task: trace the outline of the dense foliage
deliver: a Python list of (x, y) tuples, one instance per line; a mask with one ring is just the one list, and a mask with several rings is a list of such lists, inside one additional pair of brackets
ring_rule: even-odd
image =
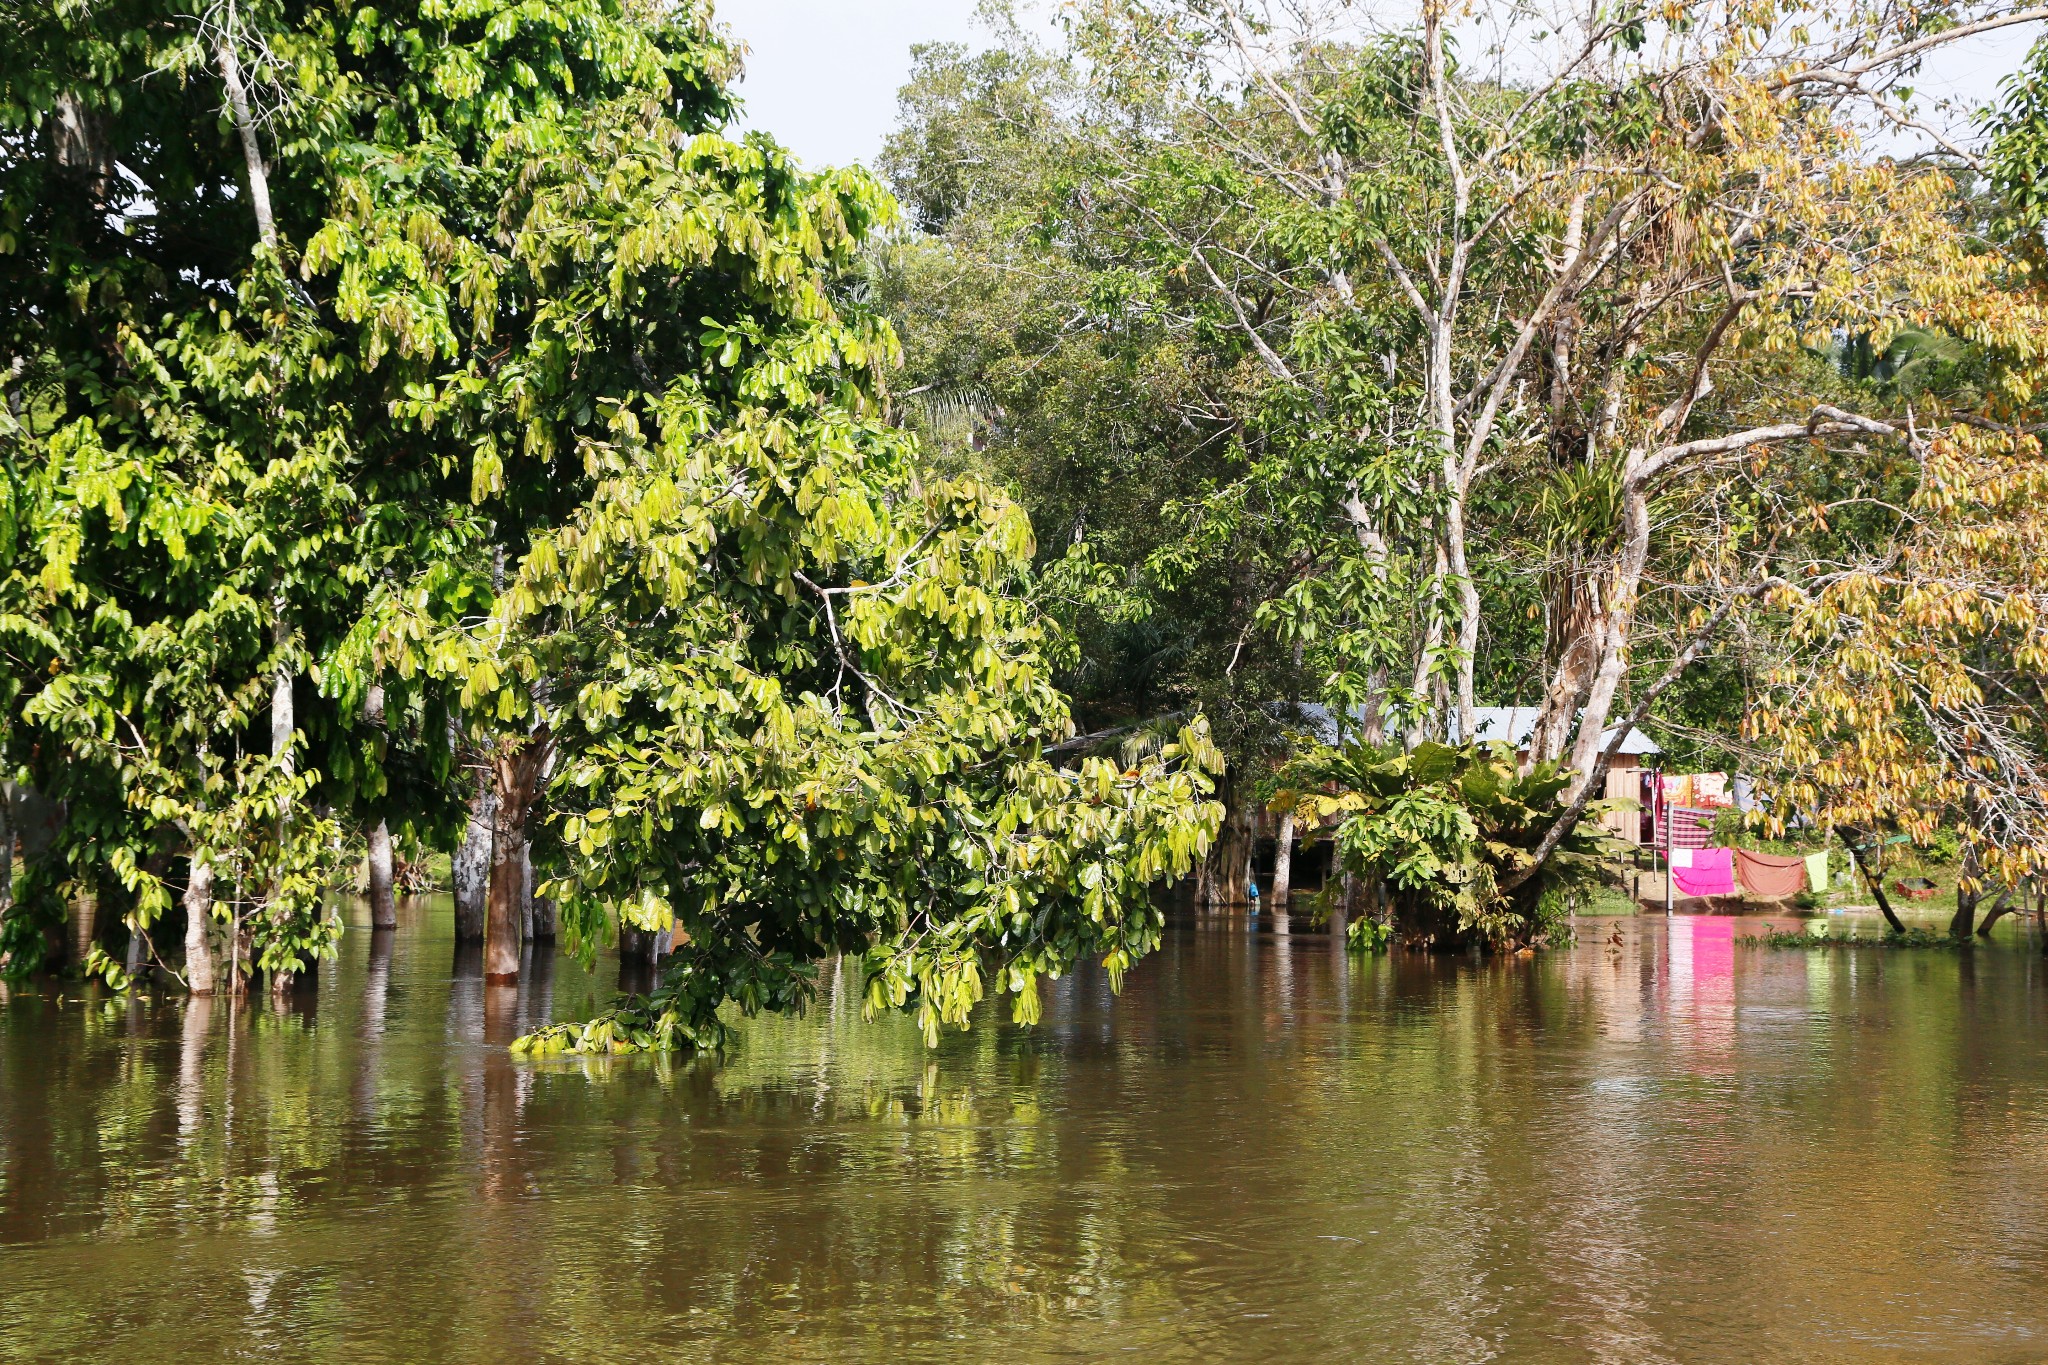
[(1554, 821), (1571, 776), (1550, 761), (1523, 773), (1513, 750), (1501, 744), (1444, 745), (1427, 741), (1410, 750), (1355, 742), (1338, 747), (1316, 746), (1282, 767), (1272, 804), (1296, 814), (1305, 828), (1329, 827), (1343, 867), (1372, 889), (1377, 903), (1347, 927), (1353, 947), (1378, 948), (1397, 938), (1410, 946), (1442, 947), (1478, 944), (1498, 949), (1546, 942), (1562, 934), (1571, 911), (1601, 879), (1600, 859), (1609, 842), (1595, 825), (1577, 824), (1560, 844), (1539, 859), (1538, 849)]
[[(1596, 849), (1584, 822), (1618, 737), (1646, 722), (1765, 779), (1771, 813), (1864, 838), (1956, 832), (1967, 898), (2011, 894), (2048, 855), (2039, 443), (2042, 59), (1976, 134), (1929, 127), (1905, 82), (1935, 46), (2028, 20), (2017, 5), (1594, 9), (1558, 25), (1519, 6), (1375, 14), (1346, 1), (1117, 0), (1072, 11), (1048, 48), (995, 6), (992, 49), (923, 48), (882, 172), (805, 169), (765, 135), (730, 136), (737, 57), (703, 0), (419, 0), (375, 9), (341, 0), (57, 0), (0, 14), (0, 777), (61, 803), (55, 844), (0, 880), (0, 970), (19, 976), (77, 955), (116, 985), (154, 962), (198, 992), (301, 980), (340, 932), (329, 892), (360, 849), (481, 847), (486, 977), (510, 980), (539, 898), (586, 954), (623, 929), (661, 935), (674, 957), (654, 996), (526, 1040), (527, 1051), (716, 1045), (729, 1013), (802, 1006), (821, 957), (861, 954), (872, 1008), (914, 1009), (929, 1037), (995, 993), (1032, 1019), (1040, 981), (1092, 956), (1118, 975), (1159, 940), (1162, 890), (1195, 868), (1205, 895), (1233, 895), (1275, 784), (1278, 844), (1314, 830), (1371, 910), (1353, 934), (1509, 948), (1549, 937)], [(1537, 719), (1519, 754), (1476, 746), (1479, 703), (1525, 704)], [(1328, 703), (1349, 747), (1296, 752), (1287, 702)]]
[[(190, 961), (221, 920), (231, 963), (287, 979), (330, 946), (336, 815), (444, 840), (479, 768), (495, 794), (489, 967), (515, 962), (530, 816), (556, 822), (532, 852), (578, 943), (589, 950), (623, 921), (680, 932), (658, 1042), (710, 1042), (719, 1006), (792, 1008), (818, 954), (871, 949), (876, 999), (958, 1024), (987, 987), (1032, 1013), (1038, 976), (1092, 953), (1119, 970), (1157, 938), (1148, 886), (1201, 856), (1213, 827), (1201, 726), (1136, 768), (1054, 768), (1038, 752), (1070, 731), (1042, 663), (1038, 618), (1015, 592), (1032, 536), (1016, 507), (974, 482), (919, 480), (915, 445), (882, 418), (893, 335), (834, 291), (892, 205), (860, 172), (803, 173), (767, 139), (721, 137), (731, 59), (702, 6), (635, 7), (591, 0), (544, 8), (492, 3), (365, 9), (65, 10), (48, 27), (43, 68), (9, 78), (17, 164), (11, 264), (31, 284), (8, 319), (16, 365), (7, 457), (18, 494), (8, 637), (38, 678), (9, 709), (11, 759), (69, 807), (58, 858), (74, 889), (118, 878), (134, 893), (127, 923), (146, 934), (184, 883)], [(83, 104), (88, 166), (76, 189), (101, 222), (153, 205), (163, 231), (70, 233), (41, 220), (66, 108)], [(179, 184), (196, 200), (258, 207), (201, 262), (174, 232)], [(52, 906), (27, 898), (7, 917), (9, 969), (34, 968)], [(128, 145), (162, 138), (212, 157), (161, 191)], [(65, 310), (74, 332), (38, 330), (67, 276), (145, 280)], [(184, 125), (123, 105), (128, 81), (183, 90)], [(126, 63), (80, 95), (78, 74), (110, 41)], [(103, 242), (106, 259), (78, 265), (75, 241)]]
[[(1542, 14), (1508, 5), (1382, 12), (1366, 4), (1122, 0), (1075, 11), (1054, 47), (1000, 24), (994, 52), (923, 49), (885, 165), (923, 230), (877, 272), (910, 344), (914, 385), (953, 400), (909, 409), (944, 456), (1008, 482), (1059, 531), (1040, 551), (1044, 593), (1076, 635), (1075, 689), (1102, 724), (1181, 707), (1206, 710), (1240, 768), (1287, 747), (1277, 700), (1327, 700), (1373, 741), (1469, 740), (1479, 703), (1534, 710), (1523, 769), (1561, 761), (1572, 780), (1548, 840), (1556, 847), (1593, 799), (1615, 730), (1655, 721), (1675, 750), (1752, 772), (1773, 791), (1775, 818), (1910, 828), (1959, 825), (2009, 882), (2041, 857), (2039, 633), (2036, 406), (2041, 308), (2022, 236), (2039, 138), (2039, 78), (2019, 81), (1990, 139), (1952, 129), (1908, 87), (1920, 61), (1945, 43), (2036, 18), (2022, 5), (1810, 7), (1742, 3)], [(1249, 784), (1234, 785), (1231, 822), (1249, 825)]]

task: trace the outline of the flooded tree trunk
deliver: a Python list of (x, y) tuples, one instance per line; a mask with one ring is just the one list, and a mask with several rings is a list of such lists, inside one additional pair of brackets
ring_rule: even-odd
[(1275, 837), (1275, 862), (1271, 895), (1274, 909), (1277, 913), (1286, 913), (1290, 907), (1293, 848), (1296, 826), (1295, 813), (1290, 810), (1280, 817)]
[(654, 987), (655, 933), (622, 921), (619, 930), (620, 963), (617, 989), (622, 993), (630, 995), (645, 994)]
[[(380, 816), (367, 835), (367, 880), (373, 930), (396, 928), (396, 917), (392, 846), (387, 820)], [(382, 730), (385, 718), (385, 694), (382, 684), (371, 684), (365, 704), (366, 719), (373, 727)]]
[(369, 832), (367, 838), (368, 898), (370, 903), (372, 929), (394, 929), (397, 923), (395, 901), (392, 848), (387, 822), (380, 818)]
[[(286, 604), (281, 591), (276, 593), (273, 605), (276, 615), (273, 627), (274, 648), (277, 658), (271, 709), (271, 754), (278, 767), (288, 774), (294, 771), (293, 740), (295, 725), (294, 679), (287, 652), (290, 644), (290, 630), (286, 613)], [(272, 974), (269, 985), (273, 997), (280, 1000), (289, 997), (297, 985), (297, 974), (287, 970), (278, 970)], [(292, 819), (289, 809), (280, 810), (280, 823)]]
[(1997, 921), (2015, 910), (2013, 902), (2015, 888), (2008, 886), (2001, 891), (1988, 912), (1975, 931), (1978, 938), (1988, 938)]
[(485, 938), (487, 893), (497, 801), (494, 784), (486, 777), (480, 779), (478, 793), (472, 804), (464, 839), (454, 855), (452, 876), (455, 905), (455, 936), (459, 943), (479, 943)]
[(12, 818), (13, 788), (11, 783), (0, 782), (0, 915), (12, 905), (13, 866), (16, 842)]
[(95, 890), (82, 890), (73, 896), (68, 906), (67, 940), (65, 966), (70, 967), (82, 966), (96, 938), (98, 931), (99, 896)]
[(205, 858), (195, 857), (192, 862), (182, 902), (187, 919), (185, 933), (185, 972), (189, 991), (196, 996), (211, 996), (218, 987), (218, 969), (212, 937), (213, 870)]
[(1210, 900), (1213, 905), (1226, 907), (1246, 904), (1251, 855), (1251, 813), (1239, 799), (1233, 775), (1227, 773), (1219, 785), (1218, 798), (1224, 808), (1224, 815), (1211, 856)]
[(528, 815), (536, 795), (549, 743), (544, 729), (515, 748), (503, 747), (494, 757), (492, 771), (496, 798), (485, 936), (485, 977), (487, 985), (518, 981), (525, 901), (529, 885), (526, 832)]
[(1956, 892), (1956, 908), (1948, 927), (1949, 935), (1958, 940), (1965, 940), (1972, 936), (1976, 928), (1975, 915), (1978, 897), (1959, 885)]
[(529, 926), (529, 940), (535, 942), (551, 943), (558, 936), (559, 924), (556, 906), (551, 899), (534, 894), (536, 878), (532, 868), (530, 844), (526, 851), (526, 873), (527, 895), (530, 907)]

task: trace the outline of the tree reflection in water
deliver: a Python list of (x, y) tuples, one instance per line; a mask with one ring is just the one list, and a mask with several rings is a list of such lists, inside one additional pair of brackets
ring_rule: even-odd
[(907, 1019), (863, 1023), (855, 968), (827, 975), (810, 1018), (750, 1021), (729, 1058), (516, 1063), (502, 1045), (540, 1022), (602, 1007), (617, 968), (542, 955), (498, 988), (448, 942), (446, 905), (410, 904), (395, 933), (356, 932), (315, 992), (281, 1015), (254, 1001), (84, 1002), (16, 990), (0, 1007), (0, 1359), (84, 1359), (115, 1339), (134, 1360), (261, 1351), (306, 1360), (612, 1359), (633, 1354), (860, 1359), (1094, 1358), (1132, 1347), (1151, 1359), (1641, 1360), (1975, 1358), (2048, 1331), (2048, 1079), (2040, 960), (2017, 936), (1971, 954), (1771, 951), (1743, 946), (1747, 924), (1655, 917), (1587, 930), (1578, 949), (1524, 960), (1349, 959), (1297, 918), (1286, 935), (1225, 916), (1180, 929), (1115, 999), (1098, 971), (1079, 972), (1047, 990), (1045, 1024), (1030, 1032), (993, 1022), (927, 1053)]

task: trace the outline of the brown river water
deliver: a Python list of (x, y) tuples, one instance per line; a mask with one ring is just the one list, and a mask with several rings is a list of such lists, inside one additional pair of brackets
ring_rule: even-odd
[(352, 932), (312, 998), (293, 1011), (14, 993), (0, 1004), (0, 1361), (1007, 1361), (2012, 1362), (2048, 1360), (2048, 976), (2031, 931), (2009, 925), (1973, 952), (1744, 947), (1760, 921), (1678, 917), (1583, 922), (1577, 948), (1509, 961), (1347, 960), (1325, 938), (1229, 924), (1178, 926), (1117, 999), (1093, 970), (1058, 984), (1035, 1030), (989, 1022), (928, 1052), (907, 1019), (862, 1022), (850, 966), (803, 1020), (754, 1020), (724, 1060), (520, 1064), (501, 1045), (519, 1029), (602, 1006), (612, 979), (560, 958), (514, 991), (453, 971), (445, 904), (414, 903), (396, 937)]

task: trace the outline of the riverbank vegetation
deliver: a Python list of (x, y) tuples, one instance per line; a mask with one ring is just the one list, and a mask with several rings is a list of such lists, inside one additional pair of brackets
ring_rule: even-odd
[[(481, 942), (487, 979), (512, 979), (523, 940), (670, 950), (659, 987), (602, 1019), (537, 1035), (533, 1050), (715, 1046), (722, 1012), (799, 1008), (825, 956), (862, 955), (870, 1009), (910, 1009), (931, 1038), (995, 993), (1028, 1023), (1043, 979), (1095, 958), (1116, 978), (1158, 941), (1164, 887), (1232, 900), (1261, 821), (1335, 844), (1330, 906), (1359, 941), (1522, 947), (1544, 940), (1596, 865), (1605, 769), (1629, 729), (1659, 722), (1726, 747), (1770, 794), (1764, 825), (1958, 844), (1958, 935), (2014, 897), (2045, 856), (2043, 471), (2039, 448), (2042, 62), (1980, 128), (1913, 97), (1914, 72), (1946, 43), (2042, 18), (2016, 5), (1624, 7), (1569, 16), (1428, 4), (1379, 24), (1363, 6), (1121, 0), (1070, 13), (1050, 44), (994, 6), (989, 49), (923, 48), (880, 170), (804, 168), (766, 135), (730, 133), (738, 55), (702, 0), (354, 4), (35, 5), (0, 16), (0, 550), (0, 760), (54, 817), (0, 893), (0, 969), (19, 977), (63, 962), (210, 991), (295, 990), (336, 943), (330, 889), (363, 859), (376, 923), (389, 925), (399, 866), (448, 855), (461, 937)], [(1477, 707), (1514, 702), (1538, 716), (1522, 751), (1477, 745)]]

